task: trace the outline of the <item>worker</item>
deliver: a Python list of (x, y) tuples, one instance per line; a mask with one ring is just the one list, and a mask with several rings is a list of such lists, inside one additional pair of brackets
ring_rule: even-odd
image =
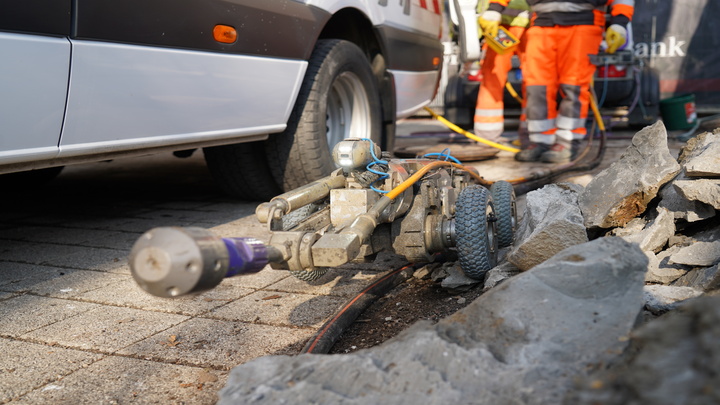
[[(515, 155), (517, 161), (540, 161), (548, 163), (562, 163), (570, 161), (586, 134), (585, 122), (587, 117), (590, 98), (589, 88), (595, 69), (589, 57), (598, 53), (604, 30), (608, 53), (613, 53), (627, 42), (627, 25), (632, 19), (634, 8), (634, 0), (527, 0), (532, 10), (531, 26), (525, 34), (525, 57), (523, 61), (527, 122), (530, 141), (527, 147)], [(487, 10), (501, 13), (509, 5), (509, 0), (492, 0)], [(605, 14), (609, 5), (610, 15), (609, 27), (605, 30), (606, 22)], [(562, 100), (557, 104), (559, 91)]]
[(486, 44), (484, 57), (481, 67), (482, 78), (478, 94), (474, 119), (474, 133), (478, 136), (497, 143), (504, 130), (504, 108), (503, 97), (508, 73), (512, 67), (512, 58), (515, 54), (522, 61), (525, 42), (524, 34), (530, 22), (530, 9), (526, 0), (510, 0), (501, 12), (488, 9), (491, 0), (479, 0), (477, 8), (479, 15), (478, 22), (482, 31), (493, 37), (497, 35), (500, 24), (521, 41), (514, 50), (500, 54)]

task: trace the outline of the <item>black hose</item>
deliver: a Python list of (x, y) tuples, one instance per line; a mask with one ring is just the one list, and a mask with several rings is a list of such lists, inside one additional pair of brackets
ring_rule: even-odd
[(397, 286), (411, 277), (416, 269), (421, 265), (411, 264), (407, 264), (399, 268), (390, 271), (378, 277), (369, 285), (344, 305), (336, 315), (325, 323), (319, 330), (306, 344), (301, 353), (325, 354), (329, 352), (335, 343), (349, 326), (352, 325), (359, 315), (373, 303)]

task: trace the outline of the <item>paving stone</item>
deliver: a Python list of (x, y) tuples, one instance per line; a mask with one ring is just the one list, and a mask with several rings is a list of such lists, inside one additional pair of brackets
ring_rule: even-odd
[(223, 284), (212, 290), (204, 292), (198, 295), (174, 298), (162, 298), (156, 297), (146, 292), (139, 287), (131, 276), (120, 276), (124, 278), (120, 282), (90, 291), (77, 296), (77, 299), (96, 303), (133, 308), (144, 310), (157, 311), (193, 316), (202, 314), (236, 299), (252, 293), (256, 290)]
[(44, 342), (50, 344), (59, 344), (66, 347), (101, 351), (111, 353), (149, 336), (185, 321), (189, 317), (178, 315), (153, 312), (76, 302), (75, 305), (95, 305), (96, 308), (22, 335), (21, 338)]
[(98, 305), (67, 300), (29, 295), (22, 295), (3, 301), (0, 307), (0, 335), (17, 337), (24, 334), (69, 318), (73, 318), (77, 315), (99, 308)]
[(128, 250), (122, 250), (102, 248), (89, 248), (85, 246), (66, 246), (62, 253), (43, 260), (43, 264), (65, 268), (70, 268), (86, 270), (96, 270), (106, 272), (125, 274), (131, 274), (127, 262)]
[(63, 275), (44, 282), (40, 282), (29, 287), (28, 291), (33, 294), (61, 298), (71, 298), (89, 291), (99, 289), (107, 286), (110, 289), (114, 289), (117, 284), (128, 277), (116, 274), (111, 274), (95, 271), (73, 270), (69, 270)]
[(346, 299), (332, 296), (322, 296), (294, 293), (259, 291), (209, 312), (208, 317), (247, 322), (286, 326), (309, 327), (319, 327), (342, 306)]
[(41, 243), (47, 243), (61, 241), (66, 245), (123, 249), (129, 248), (137, 237), (136, 234), (103, 230), (96, 230), (80, 228), (71, 228), (36, 226), (28, 226), (4, 231), (2, 235), (6, 238), (21, 241)]
[(220, 285), (227, 285), (250, 288), (259, 289), (267, 287), (289, 277), (293, 278), (287, 270), (275, 270), (267, 266), (264, 269), (257, 273), (227, 278), (222, 281)]
[(18, 404), (183, 404), (214, 404), (217, 400), (217, 391), (227, 379), (226, 372), (205, 369), (180, 365), (166, 364), (128, 358), (110, 356), (95, 363), (86, 368), (81, 369), (62, 379), (42, 386), (17, 401)]
[(4, 403), (27, 393), (36, 388), (59, 379), (102, 358), (104, 355), (74, 350), (0, 338), (0, 396), (0, 403)]
[(4, 240), (0, 247), (0, 266), (4, 266), (3, 262), (18, 262), (32, 264), (42, 264), (47, 261), (51, 260), (56, 257), (62, 256), (68, 253), (70, 247), (66, 245), (47, 243), (34, 243), (18, 241)]
[(73, 271), (71, 270), (62, 269), (32, 264), (17, 263), (0, 261), (0, 290), (8, 292), (22, 292), (29, 291), (34, 285), (56, 278), (60, 277)]
[(139, 358), (160, 360), (165, 362), (180, 363), (208, 367), (227, 369), (262, 355), (284, 353), (291, 349), (297, 352), (316, 330), (253, 324), (239, 322), (199, 318), (195, 318), (154, 335), (142, 341), (121, 350), (117, 353)]

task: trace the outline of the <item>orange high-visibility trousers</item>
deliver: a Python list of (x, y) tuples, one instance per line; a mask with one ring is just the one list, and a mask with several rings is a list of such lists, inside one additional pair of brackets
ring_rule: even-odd
[[(556, 136), (568, 142), (574, 139), (582, 139), (586, 135), (585, 122), (587, 117), (590, 98), (589, 88), (595, 68), (590, 59), (590, 55), (596, 55), (602, 39), (602, 28), (595, 25), (578, 25), (574, 26), (555, 26), (551, 27), (533, 26), (526, 33), (527, 42), (523, 71), (525, 80), (527, 124), (531, 142), (550, 144), (556, 143)], [(558, 91), (560, 92), (561, 100), (558, 106)]]
[(474, 118), (474, 134), (483, 138), (497, 142), (504, 129), (504, 106), (503, 99), (508, 72), (512, 69), (512, 55), (517, 54), (521, 61), (521, 69), (525, 44), (524, 37), (525, 27), (503, 26), (521, 41), (514, 52), (507, 52), (503, 54), (499, 54), (485, 44), (486, 52), (481, 66), (482, 80), (479, 89)]

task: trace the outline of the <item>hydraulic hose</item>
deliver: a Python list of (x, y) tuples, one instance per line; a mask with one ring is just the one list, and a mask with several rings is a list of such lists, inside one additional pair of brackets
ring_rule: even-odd
[(443, 117), (436, 113), (431, 109), (427, 107), (424, 107), (425, 111), (429, 112), (433, 117), (454, 131), (463, 135), (468, 138), (487, 145), (498, 149), (515, 153), (519, 152), (520, 150), (516, 148), (504, 145), (491, 141), (485, 139), (477, 136), (459, 127)]
[(391, 271), (379, 277), (343, 306), (335, 316), (326, 322), (306, 344), (300, 353), (306, 353), (325, 354), (329, 352), (335, 343), (349, 326), (355, 321), (360, 314), (381, 297), (394, 288), (411, 277), (418, 265), (408, 264)]

